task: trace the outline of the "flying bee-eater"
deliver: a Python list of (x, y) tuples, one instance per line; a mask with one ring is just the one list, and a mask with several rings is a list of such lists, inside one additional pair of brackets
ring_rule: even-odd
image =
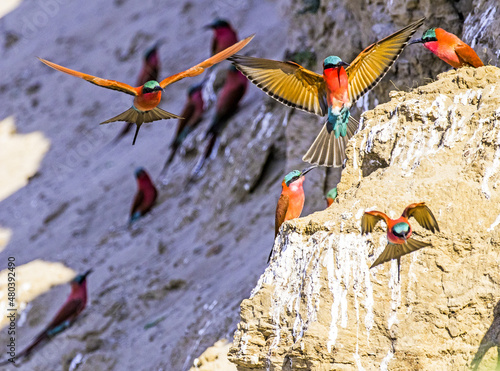
[(213, 30), (213, 36), (211, 46), (211, 51), (212, 55), (216, 54), (225, 49), (238, 42), (238, 37), (236, 32), (231, 26), (229, 22), (223, 19), (216, 19), (210, 24), (204, 27)]
[(412, 234), (412, 229), (408, 219), (414, 217), (422, 227), (432, 232), (439, 231), (439, 226), (431, 210), (426, 206), (424, 202), (409, 204), (398, 219), (392, 219), (382, 212), (378, 211), (368, 211), (364, 213), (361, 222), (361, 233), (364, 234), (372, 233), (375, 226), (380, 220), (386, 221), (387, 229), (387, 235), (388, 243), (385, 249), (371, 266), (371, 268), (393, 259), (397, 259), (398, 269), (398, 280), (400, 269), (400, 257), (427, 246), (431, 246), (431, 244), (410, 238)]
[[(318, 166), (314, 165), (303, 170), (302, 172), (298, 170), (293, 170), (285, 176), (282, 182), (282, 191), (276, 207), (275, 224), (275, 239), (278, 234), (281, 225), (286, 221), (300, 217), (305, 201), (305, 196), (303, 187), (303, 183), (305, 179), (305, 175), (311, 170)], [(273, 252), (272, 248), (267, 261), (269, 263)]]
[(85, 80), (96, 85), (113, 90), (117, 90), (135, 97), (131, 108), (124, 112), (100, 124), (104, 124), (116, 121), (123, 121), (135, 123), (137, 127), (133, 142), (134, 144), (141, 125), (146, 122), (151, 122), (164, 119), (177, 118), (181, 118), (158, 107), (157, 107), (161, 100), (162, 91), (165, 87), (186, 77), (197, 76), (213, 65), (222, 61), (242, 49), (254, 36), (252, 35), (204, 61), (184, 71), (168, 77), (159, 82), (153, 80), (146, 82), (143, 86), (134, 87), (117, 81), (104, 79), (69, 69), (43, 59), (39, 58), (41, 62), (57, 70)]
[[(79, 315), (85, 308), (87, 301), (87, 290), (86, 277), (92, 272), (92, 268), (84, 273), (76, 276), (70, 283), (71, 285), (71, 292), (65, 302), (56, 314), (52, 321), (47, 325), (43, 331), (39, 333), (28, 347), (19, 353), (15, 358), (17, 360), (30, 354), (35, 347), (43, 341), (49, 339), (62, 332), (71, 326)], [(7, 360), (0, 363), (1, 366), (11, 362)]]
[(172, 161), (179, 147), (190, 132), (194, 130), (201, 121), (205, 108), (202, 92), (203, 87), (203, 83), (202, 83), (189, 87), (188, 94), (188, 98), (181, 114), (182, 118), (178, 120), (178, 122), (175, 135), (170, 145), (170, 152), (162, 171), (162, 175), (164, 173), (168, 166)]
[[(143, 65), (142, 65), (136, 84), (138, 86), (144, 85), (147, 81), (157, 81), (159, 76), (160, 66), (160, 61), (158, 53), (159, 43), (158, 41), (154, 46), (148, 49), (144, 55)], [(125, 124), (125, 125), (120, 133), (116, 137), (113, 141), (115, 143), (118, 141), (130, 131), (134, 123), (129, 123)]]
[(158, 194), (157, 190), (152, 181), (150, 177), (144, 168), (140, 167), (135, 171), (135, 176), (137, 181), (137, 185), (138, 189), (135, 195), (130, 214), (129, 224), (135, 221), (150, 211), (154, 204), (156, 200)]
[(349, 110), (352, 104), (371, 89), (376, 86), (394, 63), (414, 33), (423, 24), (424, 17), (387, 37), (369, 46), (358, 55), (351, 64), (344, 63), (338, 56), (330, 56), (324, 59), (323, 66), (323, 74), (317, 74), (293, 62), (285, 62), (235, 55), (229, 58), (242, 73), (246, 76), (258, 87), (275, 99), (286, 105), (306, 111), (321, 116), (328, 116), (326, 123), (309, 149), (302, 159), (306, 162), (323, 166), (341, 167), (345, 159), (345, 150), (347, 142), (357, 129), (357, 122), (351, 118)]
[(421, 39), (413, 40), (409, 44), (421, 43), (429, 50), (442, 60), (455, 68), (466, 66), (478, 67), (485, 66), (474, 50), (455, 35), (448, 32), (441, 28), (431, 28), (425, 31)]
[(331, 206), (331, 205), (337, 196), (337, 188), (335, 187), (331, 189), (330, 190), (327, 194), (326, 197), (327, 204), (327, 207)]
[(193, 176), (199, 173), (205, 162), (210, 156), (216, 142), (220, 135), (227, 125), (230, 118), (237, 112), (239, 103), (243, 97), (247, 89), (248, 81), (246, 77), (232, 65), (228, 68), (225, 81), (217, 97), (215, 114), (210, 126), (205, 134), (205, 138), (207, 142), (205, 149), (193, 172)]

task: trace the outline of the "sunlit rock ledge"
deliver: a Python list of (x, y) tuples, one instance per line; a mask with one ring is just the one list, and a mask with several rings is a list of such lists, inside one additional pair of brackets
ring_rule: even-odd
[[(392, 92), (390, 101), (362, 115), (362, 129), (353, 137), (347, 150), (348, 161), (338, 188), (339, 196), (329, 209), (284, 224), (274, 246), (274, 257), (249, 298), (241, 303), (241, 318), (229, 356), (239, 369), (314, 370), (390, 369), (455, 370), (477, 365), (485, 352), (479, 370), (496, 365), (497, 351), (486, 346), (483, 338), (493, 327), (494, 309), (500, 298), (500, 189), (500, 69), (489, 66), (477, 69), (463, 68), (440, 74), (436, 81), (408, 92)], [(434, 234), (422, 228), (413, 220), (414, 237), (433, 245), (401, 258), (401, 279), (398, 283), (396, 262), (386, 263), (370, 270), (370, 266), (386, 246), (385, 226), (382, 222), (369, 236), (360, 236), (360, 222), (364, 210), (375, 209), (386, 212), (390, 217), (397, 217), (409, 203), (425, 201), (437, 218), (441, 232)]]

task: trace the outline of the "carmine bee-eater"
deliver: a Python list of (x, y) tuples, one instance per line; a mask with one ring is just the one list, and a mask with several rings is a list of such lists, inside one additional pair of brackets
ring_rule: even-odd
[[(305, 199), (303, 184), (306, 173), (318, 166), (314, 165), (301, 171), (297, 170), (293, 170), (285, 176), (282, 182), (282, 191), (276, 207), (275, 224), (275, 239), (278, 234), (281, 226), (285, 221), (291, 220), (300, 217), (304, 205)], [(269, 264), (273, 251), (272, 249), (267, 261)]]
[(225, 49), (238, 42), (238, 37), (236, 32), (231, 26), (227, 20), (221, 19), (216, 19), (210, 24), (205, 26), (205, 27), (213, 30), (214, 32), (211, 45), (211, 51), (212, 55), (216, 54)]
[(247, 89), (248, 82), (247, 78), (232, 65), (228, 68), (225, 82), (218, 95), (216, 103), (216, 111), (212, 122), (205, 136), (208, 141), (203, 154), (196, 166), (193, 175), (196, 175), (201, 169), (206, 160), (212, 152), (215, 143), (219, 136), (226, 126), (229, 119), (234, 115), (238, 108), (238, 104), (244, 95)]
[(409, 204), (403, 212), (402, 216), (397, 219), (392, 219), (382, 212), (376, 211), (368, 211), (364, 213), (361, 223), (361, 233), (366, 234), (371, 233), (376, 225), (380, 220), (384, 220), (387, 226), (387, 235), (388, 243), (385, 249), (371, 266), (371, 268), (393, 259), (397, 259), (398, 267), (398, 280), (400, 269), (400, 258), (402, 256), (432, 244), (420, 241), (410, 238), (412, 234), (412, 229), (408, 219), (414, 217), (422, 227), (432, 232), (439, 231), (439, 227), (435, 218), (430, 209), (426, 206), (424, 202)]
[(473, 49), (452, 33), (450, 33), (441, 28), (431, 28), (425, 31), (421, 39), (413, 40), (409, 44), (421, 43), (429, 50), (441, 59), (453, 67), (458, 68), (465, 66), (479, 67), (484, 66), (484, 64)]
[[(145, 52), (143, 64), (136, 83), (137, 86), (142, 86), (147, 82), (152, 80), (157, 81), (159, 76), (160, 62), (158, 52), (159, 42)], [(131, 130), (133, 123), (128, 122), (122, 130), (112, 142), (117, 142)]]
[(205, 109), (202, 93), (203, 83), (202, 83), (189, 87), (188, 94), (188, 98), (181, 114), (182, 118), (178, 120), (176, 132), (170, 146), (170, 153), (164, 166), (162, 173), (166, 170), (167, 166), (171, 163), (179, 147), (190, 132), (195, 129), (201, 120)]
[(370, 90), (377, 85), (393, 64), (417, 29), (424, 22), (423, 18), (379, 41), (369, 46), (358, 55), (350, 65), (344, 62), (338, 56), (330, 56), (324, 59), (322, 76), (293, 62), (285, 62), (235, 55), (229, 59), (256, 85), (269, 95), (284, 104), (296, 108), (321, 116), (328, 115), (327, 121), (318, 136), (304, 156), (303, 161), (324, 166), (342, 167), (345, 157), (345, 150), (347, 142), (357, 129), (357, 124), (355, 120), (349, 121), (350, 116), (349, 109), (353, 103)]
[(137, 182), (138, 189), (135, 195), (130, 214), (129, 224), (135, 221), (150, 211), (154, 204), (156, 200), (158, 192), (151, 179), (147, 172), (141, 167), (135, 170), (135, 175)]
[(330, 189), (326, 196), (327, 203), (327, 207), (331, 206), (331, 205), (337, 196), (337, 187)]
[(165, 87), (186, 77), (190, 77), (200, 75), (206, 69), (222, 61), (242, 49), (254, 37), (252, 35), (195, 66), (184, 71), (168, 77), (160, 82), (153, 80), (146, 82), (143, 86), (134, 87), (117, 81), (104, 79), (69, 69), (43, 59), (39, 58), (41, 62), (59, 71), (84, 79), (89, 82), (106, 88), (120, 91), (135, 97), (131, 108), (124, 112), (112, 118), (101, 123), (102, 124), (117, 121), (123, 121), (135, 123), (137, 127), (133, 142), (134, 144), (141, 125), (146, 122), (151, 122), (164, 119), (176, 118), (180, 117), (157, 107), (161, 100), (162, 91)]
[[(71, 285), (71, 292), (65, 302), (52, 320), (38, 336), (33, 341), (30, 345), (16, 356), (16, 359), (29, 355), (35, 347), (43, 341), (49, 339), (62, 332), (73, 324), (77, 317), (85, 308), (87, 301), (87, 288), (86, 277), (92, 272), (92, 268), (84, 273), (76, 276), (70, 283)], [(6, 364), (10, 361), (3, 361), (0, 365)]]

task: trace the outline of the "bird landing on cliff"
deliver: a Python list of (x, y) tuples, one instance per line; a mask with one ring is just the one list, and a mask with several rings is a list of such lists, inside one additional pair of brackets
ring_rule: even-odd
[(385, 221), (387, 228), (387, 235), (388, 243), (385, 249), (371, 266), (371, 268), (393, 259), (397, 259), (398, 271), (398, 281), (400, 278), (400, 257), (427, 246), (431, 246), (431, 244), (420, 241), (410, 238), (412, 234), (412, 229), (409, 220), (413, 216), (422, 227), (432, 232), (439, 231), (439, 227), (435, 218), (430, 209), (426, 206), (424, 202), (407, 205), (400, 218), (396, 219), (391, 219), (385, 214), (379, 211), (368, 211), (364, 213), (361, 222), (361, 233), (364, 234), (372, 233), (375, 226), (381, 220)]
[(479, 58), (474, 50), (455, 35), (446, 31), (441, 28), (431, 28), (425, 31), (421, 39), (413, 40), (409, 44), (421, 43), (429, 50), (442, 60), (455, 68), (459, 68), (464, 66), (479, 67), (484, 66), (483, 61)]
[[(281, 225), (286, 221), (300, 217), (305, 201), (305, 196), (303, 187), (303, 183), (305, 179), (305, 175), (311, 170), (318, 166), (314, 165), (301, 171), (297, 170), (294, 170), (285, 176), (282, 182), (282, 191), (276, 207), (275, 224), (275, 239), (278, 234)], [(267, 263), (271, 260), (273, 249), (272, 249), (268, 258)]]
[(303, 161), (324, 166), (341, 167), (346, 159), (345, 151), (348, 140), (355, 132), (358, 125), (352, 118), (349, 111), (352, 104), (378, 84), (394, 63), (415, 32), (423, 24), (424, 17), (387, 37), (365, 48), (349, 65), (336, 56), (329, 56), (323, 60), (323, 74), (318, 74), (292, 62), (286, 62), (235, 55), (229, 59), (253, 83), (269, 95), (283, 104), (321, 116), (327, 115), (327, 120), (323, 128), (307, 152), (303, 157)]

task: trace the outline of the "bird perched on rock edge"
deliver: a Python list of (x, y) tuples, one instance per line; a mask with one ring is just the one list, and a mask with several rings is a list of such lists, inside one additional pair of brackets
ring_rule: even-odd
[(483, 63), (474, 50), (455, 35), (446, 31), (441, 28), (431, 28), (425, 31), (421, 39), (413, 40), (408, 44), (411, 44), (421, 43), (429, 50), (441, 59), (453, 67), (458, 68), (465, 66), (480, 67), (485, 65)]
[[(305, 199), (303, 184), (306, 174), (318, 166), (314, 165), (303, 170), (302, 172), (298, 170), (293, 170), (285, 176), (282, 182), (282, 191), (276, 207), (275, 226), (275, 239), (278, 234), (281, 226), (285, 221), (291, 220), (300, 217), (304, 205)], [(267, 261), (269, 263), (273, 252), (272, 248)]]

